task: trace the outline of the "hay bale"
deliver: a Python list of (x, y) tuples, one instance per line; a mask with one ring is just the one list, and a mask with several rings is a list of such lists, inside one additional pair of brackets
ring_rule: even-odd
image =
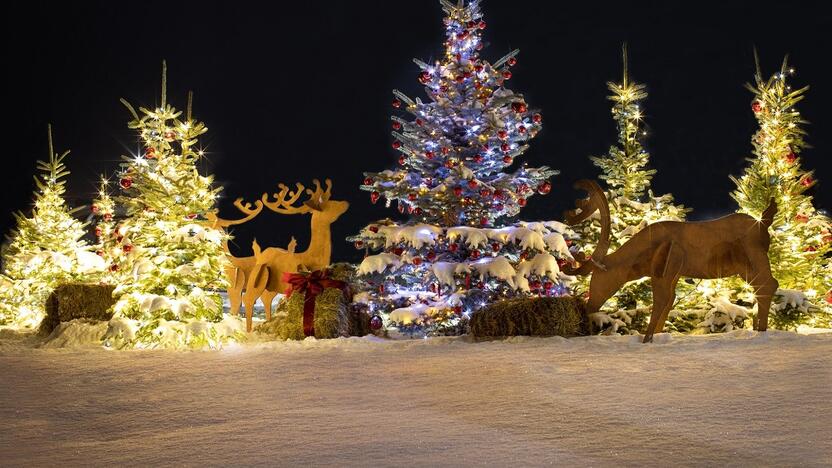
[[(314, 330), (314, 337), (321, 339), (343, 337), (350, 336), (350, 319), (347, 301), (342, 290), (335, 288), (326, 288), (315, 299)], [(303, 328), (303, 313), (305, 294), (293, 294), (292, 296), (281, 301), (272, 320), (261, 325), (258, 329), (261, 333), (265, 333), (283, 339), (302, 340), (306, 338)]]
[(557, 336), (570, 337), (584, 334), (583, 313), (583, 303), (575, 297), (562, 297), (524, 298), (512, 299), (491, 304), (472, 314), (470, 321), (470, 333), (475, 337), (536, 336)]
[(113, 297), (114, 285), (73, 283), (60, 285), (51, 293), (46, 302), (46, 316), (40, 324), (40, 333), (49, 334), (62, 322), (69, 322), (76, 319), (85, 319), (91, 321), (109, 321), (112, 317), (113, 313), (111, 309), (116, 302)]

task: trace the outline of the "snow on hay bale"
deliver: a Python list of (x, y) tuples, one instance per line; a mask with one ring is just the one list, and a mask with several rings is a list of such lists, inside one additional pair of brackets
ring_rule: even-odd
[(561, 297), (519, 298), (498, 302), (487, 306), (472, 314), (470, 322), (470, 332), (475, 337), (495, 337), (528, 335), (529, 336), (558, 336), (569, 337), (583, 334), (583, 305), (577, 298), (566, 296)]
[(110, 285), (71, 283), (60, 285), (51, 293), (46, 302), (46, 316), (41, 323), (40, 330), (41, 334), (49, 335), (61, 322), (69, 322), (76, 319), (84, 319), (92, 321), (107, 321), (111, 319), (113, 313), (111, 309), (115, 302), (112, 296), (114, 286)]

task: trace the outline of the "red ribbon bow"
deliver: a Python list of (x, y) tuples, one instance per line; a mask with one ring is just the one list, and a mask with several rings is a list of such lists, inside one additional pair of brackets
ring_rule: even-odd
[(314, 336), (314, 322), (315, 298), (327, 288), (335, 288), (343, 290), (347, 287), (345, 282), (329, 278), (327, 270), (318, 270), (310, 273), (291, 273), (285, 272), (282, 277), (283, 281), (288, 284), (286, 291), (287, 298), (296, 292), (303, 294), (305, 292), (303, 315), (303, 327), (305, 336)]

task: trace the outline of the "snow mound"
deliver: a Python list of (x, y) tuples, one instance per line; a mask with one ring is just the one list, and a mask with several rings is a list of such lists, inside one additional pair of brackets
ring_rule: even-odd
[(102, 345), (102, 340), (108, 328), (108, 323), (97, 321), (93, 322), (82, 319), (76, 319), (69, 322), (61, 322), (44, 341), (41, 348), (67, 348), (90, 347), (100, 348)]

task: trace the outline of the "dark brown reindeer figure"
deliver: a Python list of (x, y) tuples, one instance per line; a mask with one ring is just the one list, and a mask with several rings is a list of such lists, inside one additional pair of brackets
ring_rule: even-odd
[(650, 321), (643, 342), (651, 342), (655, 331), (661, 332), (675, 298), (675, 288), (680, 277), (711, 279), (738, 275), (755, 289), (758, 311), (754, 326), (756, 330), (765, 331), (772, 297), (778, 287), (778, 283), (771, 273), (768, 252), (770, 241), (768, 230), (778, 209), (773, 199), (758, 221), (747, 214), (733, 214), (714, 220), (695, 222), (664, 221), (649, 225), (632, 237), (614, 252), (607, 254), (610, 244), (610, 215), (608, 202), (601, 187), (593, 180), (579, 180), (574, 186), (589, 193), (589, 198), (576, 201), (576, 209), (566, 212), (564, 216), (567, 224), (574, 225), (586, 220), (596, 211), (600, 211), (601, 231), (599, 243), (590, 258), (583, 255), (576, 256), (577, 265), (564, 267), (563, 272), (572, 275), (592, 275), (586, 314), (596, 313), (607, 300), (627, 282), (650, 276), (653, 296), (653, 303)]

